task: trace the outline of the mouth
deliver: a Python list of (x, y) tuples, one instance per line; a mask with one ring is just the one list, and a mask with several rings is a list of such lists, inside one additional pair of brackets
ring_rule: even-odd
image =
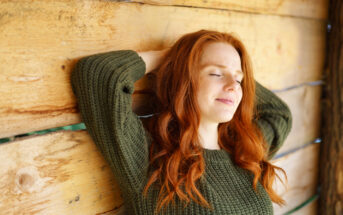
[(234, 104), (234, 101), (231, 99), (216, 99), (216, 100), (225, 104), (232, 105)]

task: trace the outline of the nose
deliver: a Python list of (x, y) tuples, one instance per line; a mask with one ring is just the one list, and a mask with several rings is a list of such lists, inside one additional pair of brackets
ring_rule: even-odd
[(226, 81), (225, 85), (224, 86), (224, 90), (227, 91), (234, 90), (234, 91), (238, 90), (238, 89), (240, 85), (233, 76), (229, 76)]

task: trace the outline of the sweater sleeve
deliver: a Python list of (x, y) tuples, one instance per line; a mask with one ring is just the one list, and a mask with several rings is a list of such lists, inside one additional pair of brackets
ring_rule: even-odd
[(292, 116), (289, 108), (286, 103), (285, 103), (271, 91), (262, 86), (261, 84), (256, 81), (256, 98), (255, 102), (256, 106), (256, 115), (255, 119), (269, 147), (269, 151), (268, 158), (271, 159), (276, 153), (280, 148), (288, 135), (291, 129), (292, 125)]
[(132, 110), (131, 106), (132, 102), (131, 96), (134, 90), (134, 82), (142, 77), (145, 72), (145, 63), (136, 52), (129, 50), (123, 50), (97, 54), (80, 59), (71, 74), (71, 79), (72, 89), (76, 97), (82, 120), (85, 124), (88, 132), (106, 160), (109, 164), (120, 187), (129, 193), (139, 190), (142, 180), (146, 173), (148, 165), (148, 136), (140, 120)]

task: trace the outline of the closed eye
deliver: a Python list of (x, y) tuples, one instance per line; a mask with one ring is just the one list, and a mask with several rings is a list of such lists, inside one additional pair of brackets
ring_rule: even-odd
[(223, 75), (217, 74), (210, 74), (210, 76), (215, 76), (219, 77)]
[[(208, 75), (210, 75), (211, 76), (220, 77), (223, 75), (219, 74), (215, 74), (213, 73)], [(242, 82), (237, 80), (236, 82), (240, 84), (240, 86)]]

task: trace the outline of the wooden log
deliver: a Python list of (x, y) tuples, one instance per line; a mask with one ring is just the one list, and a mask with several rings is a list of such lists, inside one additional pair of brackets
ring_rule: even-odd
[[(3, 160), (0, 164), (0, 212), (6, 214), (105, 214), (124, 214), (123, 201), (120, 190), (110, 169), (86, 131), (59, 131), (44, 135), (21, 138), (13, 142), (0, 145), (0, 156)], [(275, 215), (290, 210), (314, 194), (317, 180), (318, 144), (314, 144), (271, 162), (286, 169), (289, 182), (287, 191), (283, 190), (279, 182), (275, 184), (279, 192), (288, 204), (281, 208), (274, 205)]]
[(256, 79), (270, 89), (277, 89), (308, 81), (314, 81), (320, 79), (323, 62), (325, 26), (325, 21), (321, 20), (304, 19), (293, 17), (284, 17), (209, 9), (182, 7), (156, 6), (133, 3), (120, 3), (109, 1), (67, 0), (49, 1), (38, 0), (34, 1), (25, 0), (20, 2), (6, 1), (1, 3), (0, 12), (1, 16), (0, 27), (0, 72), (0, 137), (7, 137), (18, 134), (78, 123), (80, 119), (77, 113), (75, 99), (72, 93), (69, 81), (70, 72), (77, 60), (81, 57), (101, 52), (123, 49), (145, 50), (152, 49), (159, 49), (170, 45), (182, 34), (204, 28), (237, 33), (245, 43), (252, 58)]
[(0, 156), (2, 160), (0, 167), (0, 214), (75, 214), (90, 215), (107, 213), (115, 215), (119, 214), (123, 214), (123, 200), (118, 186), (109, 167), (105, 162), (103, 158), (96, 148), (86, 131), (70, 132), (72, 131), (63, 131), (35, 137), (30, 137), (1, 145)]
[(274, 209), (275, 214), (284, 214), (307, 200), (315, 194), (317, 190), (318, 180), (318, 172), (319, 152), (320, 144), (316, 143), (307, 146), (290, 154), (284, 156), (280, 158), (273, 161), (273, 165), (274, 164), (281, 167), (286, 171), (288, 180), (288, 184), (286, 190), (282, 184), (277, 180), (274, 186), (279, 194), (284, 198), (286, 202), (286, 206), (281, 207), (273, 203)]
[(320, 129), (321, 113), (320, 111), (321, 93), (322, 86), (306, 86), (302, 87), (283, 92), (275, 93), (287, 103), (291, 110), (293, 119), (291, 132), (286, 139), (283, 145), (280, 149), (277, 154), (284, 153), (294, 149), (300, 147), (305, 144), (309, 143), (320, 137)]
[(139, 2), (148, 4), (161, 5), (183, 6), (187, 6), (205, 8), (209, 8), (224, 9), (238, 11), (255, 13), (262, 14), (266, 14), (281, 15), (303, 17), (317, 19), (327, 19), (327, 10), (329, 2), (328, 0), (288, 0), (278, 1), (258, 0), (260, 1), (252, 0), (239, 1), (233, 0), (208, 0), (204, 1), (194, 0), (167, 0), (132, 0), (128, 2)]
[(323, 143), (321, 148), (320, 179), (321, 193), (319, 203), (319, 214), (332, 214), (339, 215), (343, 214), (343, 71), (343, 48), (343, 2), (338, 0), (331, 1), (329, 22), (331, 26), (331, 30), (328, 35), (327, 66), (325, 73), (326, 80), (326, 85), (323, 92), (324, 102), (322, 115), (323, 123), (322, 131)]

